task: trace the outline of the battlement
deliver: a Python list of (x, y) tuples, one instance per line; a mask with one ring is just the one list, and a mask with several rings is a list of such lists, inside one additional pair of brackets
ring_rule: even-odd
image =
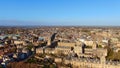
[(79, 58), (72, 58), (71, 60), (67, 59), (64, 60), (65, 65), (66, 64), (70, 63), (74, 66), (77, 66), (78, 68), (82, 67), (95, 68), (119, 68), (120, 64), (120, 62), (112, 62), (108, 61), (108, 62), (104, 64), (100, 64), (100, 60), (98, 59), (93, 59)]

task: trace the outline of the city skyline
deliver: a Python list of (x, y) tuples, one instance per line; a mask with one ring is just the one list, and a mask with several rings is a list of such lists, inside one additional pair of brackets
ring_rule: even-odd
[(119, 21), (120, 15), (120, 1), (118, 0), (68, 0), (34, 0), (3, 0), (5, 1), (0, 1), (0, 25), (10, 26), (13, 25), (23, 26), (24, 25), (45, 25), (50, 26), (48, 25), (67, 26), (87, 26), (120, 26), (120, 19)]

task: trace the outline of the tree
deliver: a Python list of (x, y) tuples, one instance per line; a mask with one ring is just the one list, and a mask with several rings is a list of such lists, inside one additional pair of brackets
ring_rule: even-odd
[(108, 52), (107, 57), (106, 57), (109, 61), (110, 59), (113, 60), (114, 58), (114, 54), (113, 50), (109, 47), (111, 46), (108, 46), (104, 48), (107, 48)]
[(30, 50), (34, 47), (31, 43), (30, 45), (27, 46), (27, 49)]

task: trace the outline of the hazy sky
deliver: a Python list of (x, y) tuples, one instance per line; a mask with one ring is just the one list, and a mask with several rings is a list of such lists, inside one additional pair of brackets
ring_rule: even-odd
[(109, 26), (113, 25), (120, 26), (120, 0), (0, 0), (0, 25), (88, 25), (107, 25)]

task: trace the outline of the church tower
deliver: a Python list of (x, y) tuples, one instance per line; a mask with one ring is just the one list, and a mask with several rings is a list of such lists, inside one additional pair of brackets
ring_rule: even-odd
[(47, 41), (47, 46), (51, 45), (51, 39), (49, 37)]

